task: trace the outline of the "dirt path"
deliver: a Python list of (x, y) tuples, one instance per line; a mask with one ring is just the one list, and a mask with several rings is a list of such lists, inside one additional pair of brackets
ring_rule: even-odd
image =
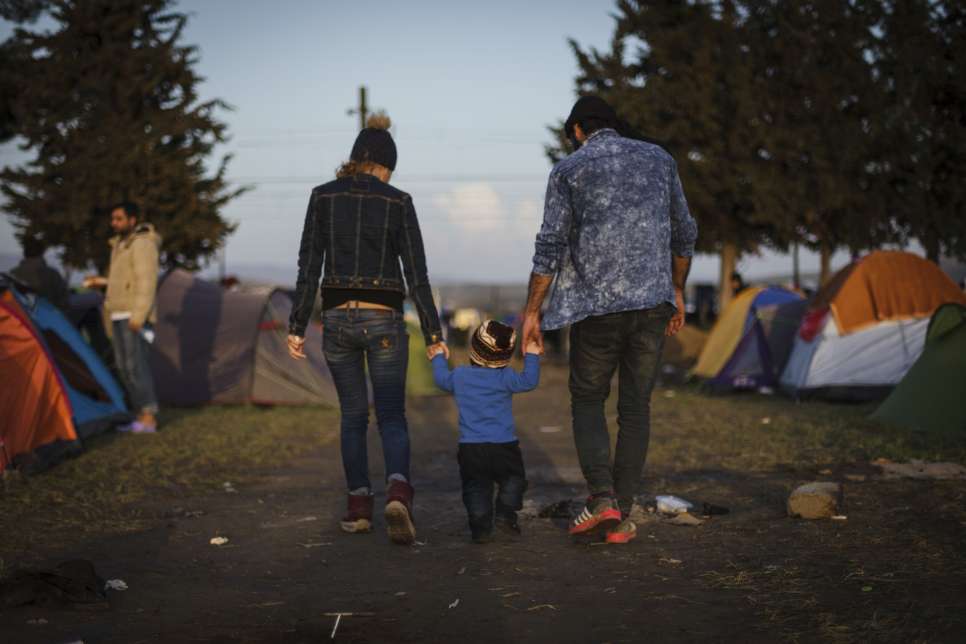
[[(234, 492), (155, 503), (144, 510), (159, 517), (158, 526), (146, 532), (76, 545), (43, 555), (51, 564), (70, 558), (89, 558), (103, 577), (124, 579), (130, 589), (111, 593), (109, 607), (90, 610), (31, 609), (0, 613), (2, 642), (217, 642), (330, 642), (337, 611), (365, 614), (341, 619), (334, 642), (454, 642), (959, 641), (966, 628), (966, 486), (963, 482), (853, 481), (847, 485), (847, 522), (802, 522), (784, 517), (786, 491), (810, 473), (796, 470), (741, 473), (725, 469), (684, 470), (660, 463), (648, 468), (644, 489), (651, 493), (665, 491), (730, 507), (733, 513), (697, 527), (677, 527), (655, 519), (642, 522), (637, 540), (625, 546), (576, 545), (567, 537), (563, 520), (523, 518), (524, 537), (481, 546), (469, 543), (455, 465), (455, 409), (447, 398), (428, 398), (411, 404), (418, 541), (411, 549), (389, 544), (380, 518), (372, 535), (343, 535), (336, 525), (343, 506), (341, 465), (335, 448), (301, 459)], [(561, 371), (549, 374), (541, 390), (520, 400), (517, 412), (531, 486), (528, 509), (584, 494), (568, 428), (568, 406)], [(378, 440), (371, 441), (374, 480), (382, 474)], [(673, 429), (669, 420), (657, 415), (654, 441)], [(221, 534), (230, 540), (226, 546), (211, 546), (208, 540)]]

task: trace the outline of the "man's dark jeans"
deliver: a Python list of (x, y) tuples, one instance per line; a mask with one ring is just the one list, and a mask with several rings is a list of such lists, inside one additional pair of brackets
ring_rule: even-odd
[(522, 455), (518, 441), (504, 443), (459, 443), (458, 460), (462, 485), (462, 496), (468, 515), (471, 530), (487, 532), (492, 528), (494, 507), (494, 485), (496, 485), (496, 509), (498, 513), (513, 512), (522, 509), (523, 495), (527, 487)]
[[(149, 359), (150, 346), (143, 336), (142, 332), (136, 332), (130, 329), (128, 319), (112, 321), (112, 340), (115, 362), (129, 397), (132, 408), (139, 413), (157, 414), (158, 406)], [(150, 325), (145, 325), (144, 330), (150, 329)]]
[[(621, 312), (588, 318), (573, 325), (570, 336), (570, 382), (574, 436), (582, 471), (592, 495), (614, 491), (623, 512), (629, 511), (639, 485), (649, 441), (650, 397), (659, 368), (667, 324), (674, 310), (669, 304), (663, 304), (651, 309)], [(619, 368), (618, 421), (619, 428), (613, 465), (610, 461), (610, 442), (604, 410), (614, 372)]]
[(405, 394), (409, 339), (402, 315), (393, 311), (365, 309), (331, 309), (324, 312), (323, 351), (337, 390), (341, 413), (341, 450), (348, 490), (371, 486), (368, 469), (367, 431), (369, 420), (368, 386), (366, 380), (366, 362), (371, 382), (376, 416), (383, 447), (386, 479), (393, 474), (401, 474), (409, 481), (410, 447), (405, 410)]

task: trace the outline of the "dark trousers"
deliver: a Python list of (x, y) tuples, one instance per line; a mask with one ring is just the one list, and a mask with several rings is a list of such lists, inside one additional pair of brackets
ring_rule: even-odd
[[(140, 413), (158, 414), (158, 406), (149, 359), (150, 346), (141, 333), (130, 329), (128, 319), (112, 321), (112, 341), (115, 362), (129, 397), (132, 409)], [(144, 329), (149, 329), (150, 325), (145, 324)]]
[(341, 414), (341, 452), (348, 490), (371, 486), (368, 469), (367, 433), (369, 421), (369, 406), (366, 364), (372, 386), (375, 411), (384, 454), (386, 479), (393, 474), (400, 474), (410, 479), (410, 446), (405, 409), (405, 395), (409, 340), (402, 314), (386, 310), (360, 309), (331, 309), (324, 312), (323, 351), (338, 394)]
[(494, 509), (494, 487), (496, 487), (496, 509), (498, 513), (515, 512), (522, 508), (523, 496), (528, 484), (518, 440), (507, 443), (459, 443), (458, 460), (462, 485), (462, 498), (467, 511), (471, 531), (487, 531), (492, 528)]
[[(649, 442), (650, 422), (650, 397), (659, 368), (667, 324), (673, 312), (673, 307), (663, 304), (652, 309), (623, 312), (591, 317), (575, 324), (571, 327), (570, 384), (574, 437), (581, 467), (591, 494), (615, 492), (622, 510), (628, 512), (638, 489)], [(619, 427), (614, 458), (611, 466), (610, 441), (604, 410), (614, 372), (619, 369), (618, 420)]]

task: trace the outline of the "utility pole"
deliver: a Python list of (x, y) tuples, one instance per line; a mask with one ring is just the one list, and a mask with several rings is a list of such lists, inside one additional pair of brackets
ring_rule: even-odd
[(793, 284), (796, 289), (801, 289), (800, 276), (799, 249), (799, 243), (797, 240), (793, 242)]
[(365, 86), (359, 86), (359, 103), (357, 108), (347, 110), (347, 114), (350, 115), (359, 114), (359, 130), (365, 129), (368, 115), (367, 91)]

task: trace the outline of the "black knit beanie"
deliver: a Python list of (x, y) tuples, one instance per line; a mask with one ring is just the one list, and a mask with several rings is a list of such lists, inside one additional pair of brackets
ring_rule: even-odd
[(354, 143), (350, 156), (350, 160), (362, 163), (371, 162), (381, 165), (393, 172), (397, 161), (397, 152), (395, 144), (389, 132), (385, 129), (371, 127), (361, 130)]
[(469, 355), (471, 360), (478, 365), (491, 368), (501, 368), (508, 365), (512, 357), (514, 351), (516, 336), (515, 330), (511, 327), (493, 320), (485, 320), (474, 333), (470, 342)]

